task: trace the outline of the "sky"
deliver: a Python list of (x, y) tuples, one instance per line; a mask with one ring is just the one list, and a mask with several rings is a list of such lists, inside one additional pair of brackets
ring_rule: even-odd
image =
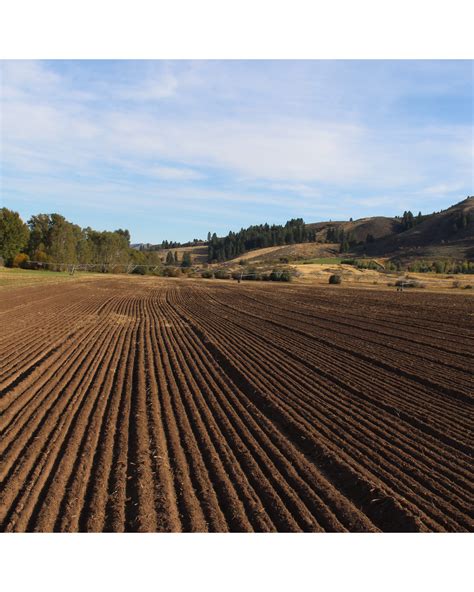
[(75, 224), (100, 229), (129, 228), (134, 242), (184, 241), (206, 237), (209, 230), (220, 235), (258, 222), (281, 223), (298, 216), (309, 222), (401, 214), (406, 209), (428, 213), (441, 210), (473, 194), (473, 61), (302, 60), (298, 61), (120, 61), (4, 61), (0, 61), (0, 157), (0, 205), (18, 211), (25, 221), (33, 214), (59, 212)]

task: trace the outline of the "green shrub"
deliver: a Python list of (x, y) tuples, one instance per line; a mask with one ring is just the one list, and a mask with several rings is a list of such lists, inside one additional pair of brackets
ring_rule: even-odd
[(340, 275), (332, 274), (329, 278), (329, 284), (341, 284), (342, 282), (342, 278)]
[(257, 281), (261, 279), (261, 275), (257, 270), (257, 269), (253, 267), (248, 267), (244, 272), (242, 276), (243, 281), (244, 280), (251, 281)]
[(229, 272), (225, 270), (218, 270), (214, 273), (214, 277), (217, 279), (230, 279), (230, 277), (231, 277)]
[(402, 279), (395, 282), (395, 286), (399, 287), (410, 288), (426, 288), (425, 284), (422, 283), (415, 279), (405, 280), (406, 279)]
[(165, 277), (178, 277), (181, 275), (180, 270), (179, 268), (173, 267), (168, 267), (164, 269), (163, 273)]

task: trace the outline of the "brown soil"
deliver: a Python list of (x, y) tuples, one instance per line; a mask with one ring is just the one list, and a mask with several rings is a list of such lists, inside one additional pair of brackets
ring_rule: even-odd
[(467, 295), (377, 291), (301, 285), (276, 285), (114, 277), (57, 285), (23, 287), (3, 292), (0, 304), (0, 530), (5, 531), (92, 531), (283, 532), (472, 531), (472, 459), (474, 300)]

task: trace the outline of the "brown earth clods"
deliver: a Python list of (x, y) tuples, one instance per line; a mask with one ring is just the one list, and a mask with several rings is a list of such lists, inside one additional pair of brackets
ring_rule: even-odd
[(354, 532), (393, 531), (472, 531), (472, 437), (474, 301), (469, 295), (385, 292), (326, 287), (259, 285), (182, 280), (106, 278), (60, 285), (25, 287), (3, 292), (0, 304), (0, 530), (5, 531), (165, 531)]

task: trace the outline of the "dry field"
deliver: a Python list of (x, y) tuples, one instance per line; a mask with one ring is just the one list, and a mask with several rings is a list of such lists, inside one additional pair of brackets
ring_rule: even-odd
[(468, 286), (474, 290), (474, 274), (438, 274), (434, 273), (398, 272), (382, 273), (376, 270), (366, 269), (359, 269), (351, 265), (336, 263), (331, 264), (327, 263), (321, 264), (317, 263), (301, 264), (290, 264), (299, 274), (297, 281), (301, 283), (320, 285), (327, 284), (330, 274), (338, 274), (342, 276), (344, 285), (356, 285), (360, 287), (376, 285), (378, 290), (388, 286), (389, 290), (393, 291), (396, 280), (417, 280), (423, 289), (437, 291), (462, 291)]
[(474, 301), (472, 295), (347, 289), (342, 286), (321, 287), (124, 277), (78, 279), (60, 284), (25, 286), (0, 290), (0, 530), (7, 531), (456, 531), (472, 531), (472, 436)]
[(231, 261), (231, 263), (237, 263), (243, 260), (251, 264), (258, 262), (267, 263), (272, 263), (279, 262), (280, 257), (289, 258), (290, 261), (301, 259), (323, 258), (330, 257), (339, 257), (339, 243), (301, 243), (292, 245), (274, 246), (252, 250), (240, 255)]

